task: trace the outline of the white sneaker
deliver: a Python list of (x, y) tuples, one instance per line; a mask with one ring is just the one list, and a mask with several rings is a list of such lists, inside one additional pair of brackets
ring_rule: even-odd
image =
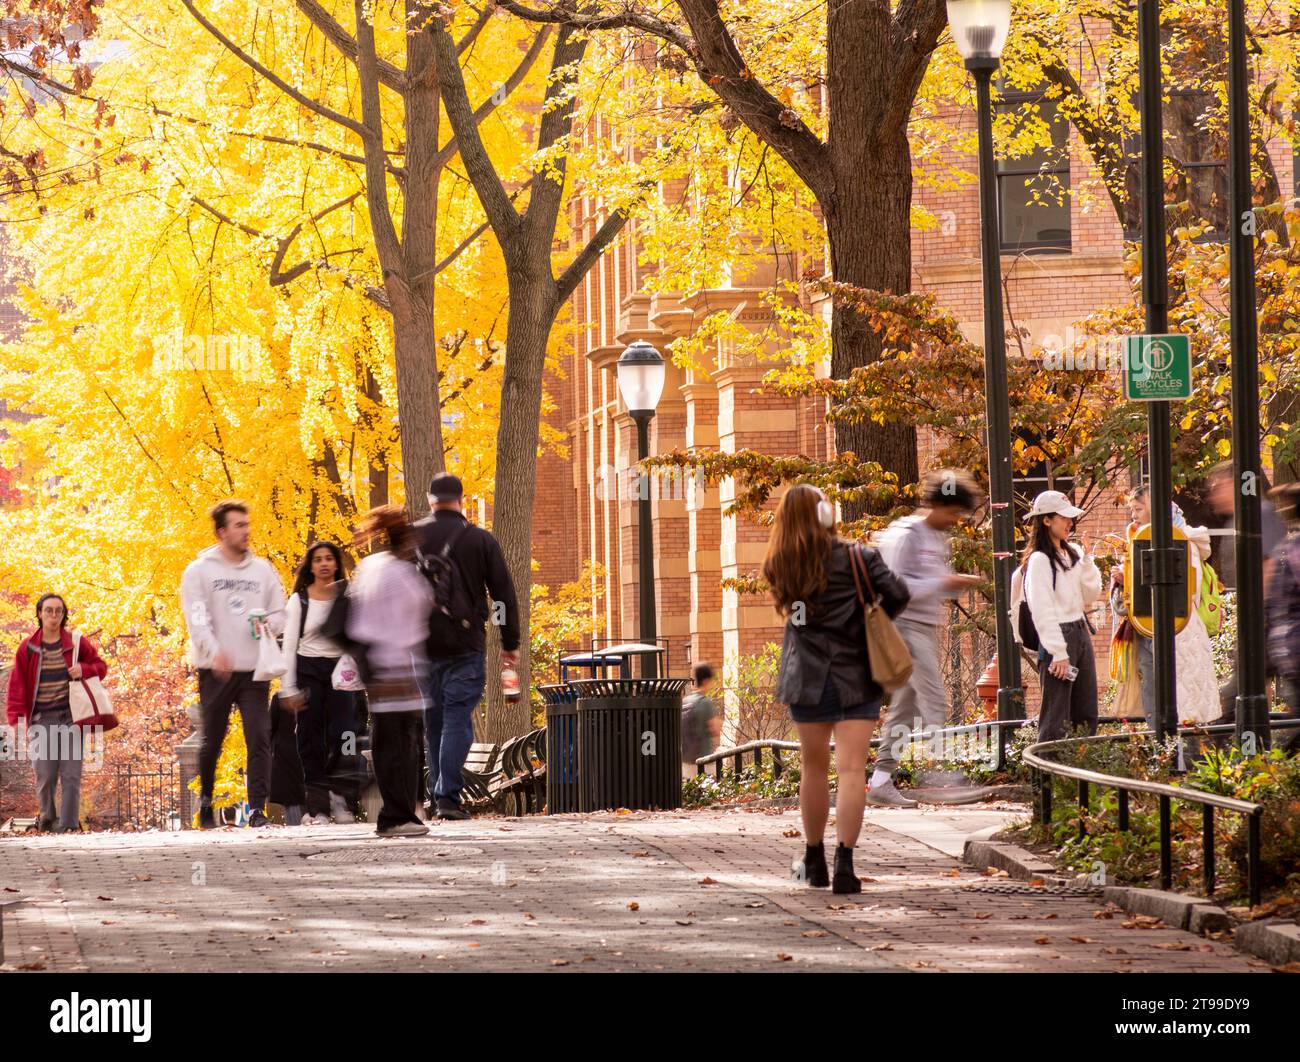
[(355, 816), (349, 808), (344, 798), (338, 793), (330, 792), (331, 817), (336, 824), (352, 824), (356, 822)]

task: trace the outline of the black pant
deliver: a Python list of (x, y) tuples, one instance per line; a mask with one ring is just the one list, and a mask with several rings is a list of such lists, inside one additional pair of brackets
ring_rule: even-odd
[(1097, 674), (1090, 630), (1084, 620), (1077, 620), (1059, 627), (1065, 639), (1070, 663), (1078, 669), (1078, 676), (1073, 682), (1050, 675), (1050, 656), (1040, 659), (1039, 669), (1042, 694), (1039, 721), (1039, 741), (1057, 740), (1067, 736), (1067, 729), (1084, 729), (1088, 735), (1095, 734), (1098, 722)]
[(358, 728), (354, 695), (350, 692), (333, 689), (332, 678), (337, 658), (297, 656), (296, 660), (297, 686), (306, 698), (307, 706), (298, 714), (297, 725), (298, 752), (301, 760), (306, 788), (307, 812), (312, 815), (328, 814), (330, 810), (330, 790), (354, 801), (358, 786), (356, 774), (356, 749)]
[(303, 769), (298, 750), (296, 732), (296, 714), (281, 707), (279, 696), (271, 699), (271, 767), (269, 800), (286, 808), (296, 806), (300, 807), (306, 803)]
[(236, 705), (240, 712), (247, 754), (247, 799), (253, 810), (264, 809), (269, 793), (271, 745), (269, 701), (269, 683), (254, 681), (250, 671), (233, 672), (221, 679), (210, 669), (199, 669), (199, 688), (202, 730), (199, 764), (201, 787), (201, 803), (208, 807), (211, 803), (217, 764), (228, 727), (231, 707)]
[(371, 712), (371, 736), (372, 758), (376, 782), (382, 798), (382, 804), (377, 823), (379, 830), (409, 822), (420, 822), (415, 813), (421, 781), (423, 730), (422, 712), (414, 711)]

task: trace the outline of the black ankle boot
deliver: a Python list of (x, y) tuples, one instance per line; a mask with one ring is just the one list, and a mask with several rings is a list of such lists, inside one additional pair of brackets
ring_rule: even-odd
[(862, 889), (861, 883), (853, 868), (853, 849), (847, 847), (842, 844), (838, 844), (835, 852), (833, 885), (831, 890), (837, 894), (849, 894), (860, 893)]
[(806, 845), (803, 861), (802, 878), (808, 886), (816, 888), (824, 888), (830, 885), (830, 880), (825, 855), (824, 842), (816, 845)]

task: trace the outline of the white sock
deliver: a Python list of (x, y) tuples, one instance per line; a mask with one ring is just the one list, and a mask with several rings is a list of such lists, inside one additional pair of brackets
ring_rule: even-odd
[(889, 783), (892, 778), (891, 772), (879, 769), (876, 769), (872, 775), (869, 784), (870, 789)]

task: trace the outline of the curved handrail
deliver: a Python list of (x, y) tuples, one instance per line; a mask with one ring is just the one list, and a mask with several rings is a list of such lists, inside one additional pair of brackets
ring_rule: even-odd
[[(1122, 832), (1128, 829), (1128, 793), (1138, 792), (1156, 796), (1159, 801), (1161, 876), (1161, 887), (1167, 890), (1172, 887), (1172, 800), (1201, 805), (1203, 815), (1202, 844), (1203, 877), (1207, 898), (1213, 897), (1215, 883), (1214, 810), (1218, 809), (1243, 815), (1248, 827), (1247, 868), (1249, 902), (1254, 907), (1261, 902), (1261, 822), (1264, 805), (1189, 787), (1106, 774), (1064, 764), (1045, 758), (1045, 753), (1092, 744), (1150, 738), (1149, 730), (1061, 739), (1033, 744), (1022, 753), (1022, 760), (1033, 772), (1037, 784), (1040, 823), (1051, 824), (1052, 784), (1043, 784), (1041, 775), (1069, 778), (1078, 782), (1079, 838), (1086, 836), (1086, 826), (1083, 810), (1089, 805), (1089, 786), (1094, 785), (1115, 789), (1119, 795), (1118, 827)], [(1214, 725), (1178, 728), (1178, 737), (1235, 733), (1235, 724)], [(1300, 727), (1300, 718), (1270, 716), (1270, 730)]]

